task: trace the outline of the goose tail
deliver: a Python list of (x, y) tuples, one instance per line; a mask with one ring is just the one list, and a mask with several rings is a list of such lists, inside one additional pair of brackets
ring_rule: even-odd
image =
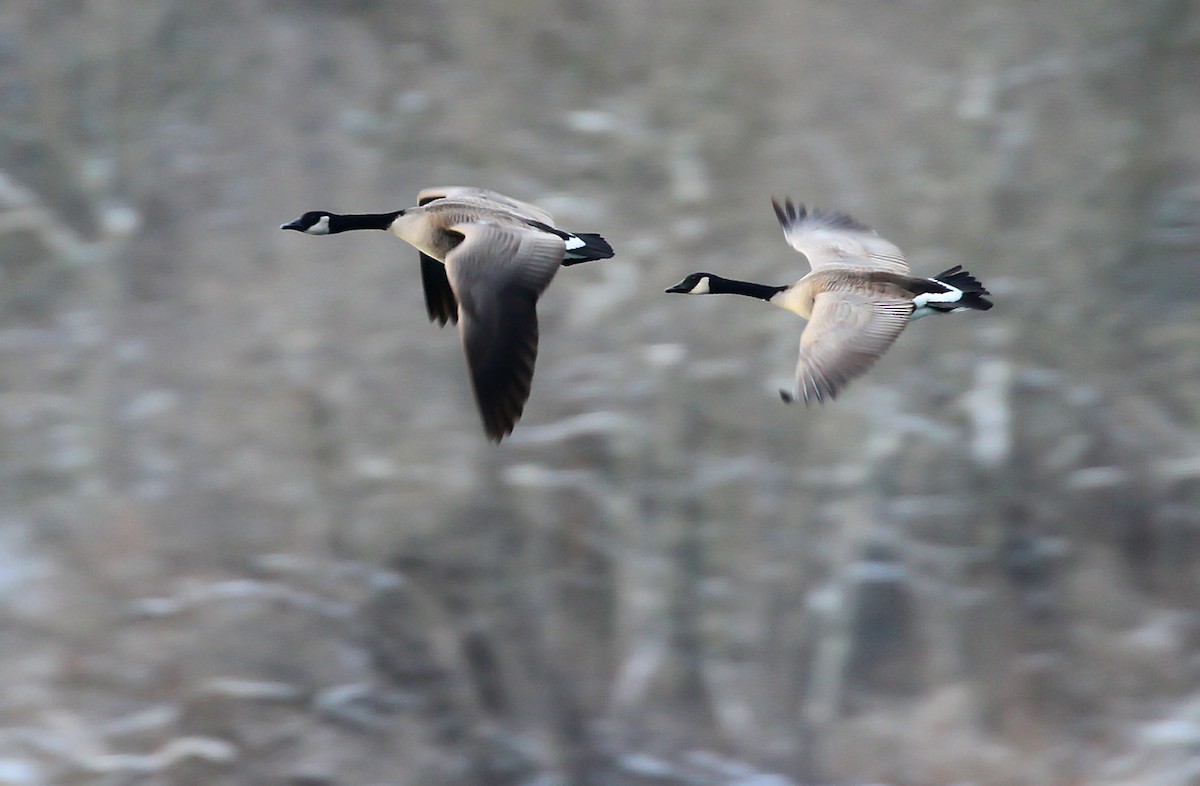
[(991, 309), (994, 304), (986, 296), (990, 295), (987, 289), (970, 273), (959, 266), (955, 266), (934, 276), (933, 280), (937, 281), (959, 290), (962, 294), (953, 304), (947, 303), (943, 305), (932, 303), (927, 304), (932, 308), (949, 311), (959, 308), (963, 308), (984, 311)]
[(570, 235), (565, 239), (566, 251), (562, 265), (569, 266), (583, 262), (610, 258), (615, 255), (612, 247), (600, 234), (592, 233), (575, 233)]

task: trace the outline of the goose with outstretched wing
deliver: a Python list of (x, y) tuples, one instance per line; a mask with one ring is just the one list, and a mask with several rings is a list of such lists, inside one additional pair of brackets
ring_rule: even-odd
[(370, 229), (385, 230), (413, 245), (419, 251), (426, 308), (432, 322), (458, 324), (477, 403), (487, 435), (497, 443), (510, 433), (521, 416), (530, 392), (539, 338), (536, 303), (561, 266), (614, 256), (611, 246), (598, 234), (568, 232), (557, 228), (551, 215), (538, 207), (485, 189), (473, 187), (440, 187), (421, 190), (416, 207), (380, 214), (340, 214), (313, 210), (280, 228), (318, 235)]
[(794, 386), (779, 393), (786, 403), (802, 398), (806, 403), (835, 398), (850, 381), (866, 372), (891, 345), (910, 322), (926, 315), (993, 308), (987, 290), (959, 265), (931, 278), (911, 277), (908, 262), (898, 247), (845, 213), (810, 210), (789, 200), (772, 202), (788, 243), (807, 258), (812, 271), (791, 285), (775, 286), (731, 279), (704, 272), (692, 273), (665, 292), (685, 294), (735, 294), (758, 298), (795, 313), (809, 321), (801, 336)]

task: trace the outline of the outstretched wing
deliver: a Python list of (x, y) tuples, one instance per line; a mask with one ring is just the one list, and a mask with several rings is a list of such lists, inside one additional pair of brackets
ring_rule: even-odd
[(773, 198), (772, 203), (788, 243), (807, 258), (813, 270), (831, 266), (854, 269), (883, 271), (908, 275), (909, 265), (898, 247), (881, 237), (868, 227), (844, 213), (810, 210), (787, 199), (782, 204)]
[[(423, 206), (440, 198), (469, 203), (476, 203), (491, 210), (502, 210), (518, 216), (553, 226), (553, 217), (547, 212), (533, 205), (484, 188), (466, 186), (427, 187), (418, 194), (418, 205)], [(458, 303), (447, 279), (444, 266), (434, 258), (421, 252), (420, 257), (423, 287), (429, 319), (443, 325), (458, 322)]]
[(418, 196), (418, 205), (424, 205), (437, 199), (446, 199), (470, 202), (486, 202), (491, 209), (499, 209), (551, 226), (555, 226), (553, 216), (539, 207), (487, 189), (469, 186), (450, 186), (446, 187), (431, 187), (421, 190)]
[(427, 311), (430, 321), (435, 321), (441, 326), (458, 322), (458, 302), (448, 279), (445, 267), (441, 262), (426, 254), (420, 252), (420, 261), (422, 281)]
[(446, 257), (446, 272), (460, 304), (460, 330), (478, 407), (488, 436), (497, 443), (512, 431), (529, 396), (538, 346), (537, 300), (559, 269), (565, 252), (560, 239), (530, 228), (486, 223), (463, 223), (449, 228), (464, 238)]
[(913, 309), (911, 299), (878, 300), (875, 295), (854, 291), (826, 290), (816, 296), (811, 317), (802, 335), (793, 392), (781, 392), (787, 402), (801, 397), (806, 403), (835, 398), (847, 383), (866, 372), (891, 345), (906, 326)]

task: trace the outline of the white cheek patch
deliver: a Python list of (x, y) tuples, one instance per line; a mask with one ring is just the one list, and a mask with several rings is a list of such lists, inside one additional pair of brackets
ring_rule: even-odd
[(319, 221), (303, 231), (309, 234), (318, 235), (330, 234), (329, 224), (330, 216), (322, 216)]
[(710, 284), (710, 278), (706, 276), (700, 279), (694, 287), (690, 290), (689, 294), (694, 294), (698, 295), (711, 293)]

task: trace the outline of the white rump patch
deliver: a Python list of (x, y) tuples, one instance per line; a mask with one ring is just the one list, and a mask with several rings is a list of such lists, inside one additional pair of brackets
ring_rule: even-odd
[(915, 308), (919, 310), (928, 303), (950, 303), (957, 302), (963, 297), (963, 292), (960, 290), (942, 282), (936, 282), (943, 286), (947, 287), (949, 291), (941, 293), (926, 293), (914, 297), (913, 302)]
[(565, 250), (570, 251), (585, 247), (587, 244), (577, 236), (571, 235), (565, 241)]

